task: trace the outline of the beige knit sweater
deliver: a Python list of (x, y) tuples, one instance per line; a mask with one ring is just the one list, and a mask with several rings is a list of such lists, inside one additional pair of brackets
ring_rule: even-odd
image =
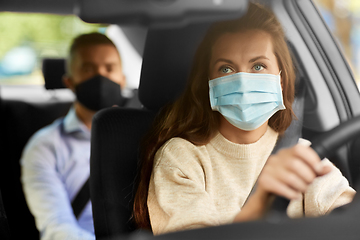
[[(267, 131), (257, 142), (250, 144), (236, 144), (229, 141), (219, 133), (207, 144), (202, 146), (197, 146), (182, 138), (173, 138), (166, 142), (158, 151), (155, 157), (154, 167), (149, 185), (148, 204), (150, 218), (152, 229), (155, 235), (180, 230), (231, 223), (243, 205), (256, 181), (266, 161), (273, 149), (277, 140), (278, 134), (269, 127)], [(291, 201), (287, 211), (290, 217), (301, 217), (304, 211), (306, 216), (316, 216), (325, 214), (335, 208), (351, 201), (355, 193), (339, 170), (327, 160), (323, 163), (333, 166), (333, 171), (326, 175), (318, 178), (310, 185), (304, 196), (305, 200)], [(303, 201), (305, 205), (305, 211), (303, 207)]]

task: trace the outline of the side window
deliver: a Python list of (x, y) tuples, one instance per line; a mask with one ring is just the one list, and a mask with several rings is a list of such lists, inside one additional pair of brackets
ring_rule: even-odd
[(324, 19), (330, 30), (334, 35), (346, 58), (354, 74), (355, 79), (359, 88), (360, 88), (360, 19), (360, 1), (356, 0), (313, 0), (319, 11)]
[(81, 33), (92, 32), (97, 32), (106, 33), (107, 25), (89, 24), (82, 22), (77, 16), (65, 16), (46, 14), (24, 13), (16, 13), (2, 12), (0, 15), (0, 29), (1, 33), (0, 50), (0, 85), (43, 85), (44, 81), (41, 70), (43, 58), (66, 58), (69, 46), (73, 38)]

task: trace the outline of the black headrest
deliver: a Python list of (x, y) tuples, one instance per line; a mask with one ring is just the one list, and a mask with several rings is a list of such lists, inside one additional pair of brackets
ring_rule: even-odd
[(62, 78), (65, 73), (65, 66), (66, 62), (65, 59), (57, 59), (45, 58), (47, 59), (43, 59), (42, 66), (42, 70), (45, 82), (45, 88), (51, 90), (51, 89), (55, 89), (66, 88), (66, 87), (63, 83)]
[(196, 50), (206, 31), (210, 25), (210, 23), (192, 25), (179, 29), (171, 29), (149, 30), (146, 41), (143, 58), (141, 75), (139, 89), (139, 99), (145, 108), (156, 111), (170, 101), (175, 100), (184, 89), (192, 63), (193, 57)]

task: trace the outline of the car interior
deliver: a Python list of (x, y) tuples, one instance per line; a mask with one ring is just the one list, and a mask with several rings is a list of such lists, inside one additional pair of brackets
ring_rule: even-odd
[[(129, 22), (148, 27), (145, 45), (136, 47), (143, 50), (143, 59), (139, 89), (125, 107), (115, 107), (98, 111), (93, 120), (91, 147), (90, 189), (96, 239), (142, 239), (153, 238), (151, 233), (138, 231), (131, 220), (132, 202), (134, 191), (134, 181), (137, 171), (141, 141), (160, 108), (174, 100), (180, 95), (186, 84), (186, 80), (190, 70), (194, 53), (206, 30), (213, 21), (240, 16), (246, 9), (248, 1), (196, 1), (189, 0), (180, 5), (179, 1), (150, 1), (165, 7), (157, 12), (155, 7), (149, 7), (148, 1), (138, 1), (143, 4), (123, 6), (121, 2), (92, 0), (85, 2), (80, 0), (78, 16), (89, 22), (127, 24), (127, 37), (137, 43), (141, 34), (134, 28), (128, 27)], [(313, 142), (323, 134), (353, 118), (360, 114), (360, 95), (349, 67), (334, 39), (311, 0), (263, 0), (255, 1), (269, 6), (275, 13), (284, 27), (296, 69), (296, 99), (294, 103), (294, 110), (297, 117), (276, 146), (276, 150), (295, 144), (300, 136)], [(0, 201), (0, 236), (9, 239), (40, 239), (34, 220), (27, 207), (20, 182), (20, 167), (19, 162), (23, 148), (31, 135), (57, 118), (66, 114), (73, 102), (58, 101), (55, 95), (53, 101), (38, 103), (5, 99), (0, 98), (0, 129), (0, 141), (3, 151), (2, 165), (0, 169)], [(352, 204), (326, 217), (290, 221), (286, 220), (264, 221), (180, 232), (156, 237), (162, 239), (227, 239), (233, 239), (240, 231), (244, 239), (266, 239), (271, 234), (276, 239), (336, 239), (343, 236), (346, 231), (348, 239), (357, 239), (360, 234), (359, 229), (354, 226), (360, 213), (357, 195)], [(347, 143), (343, 142), (337, 150), (326, 156), (340, 169), (353, 188), (357, 189), (360, 175), (360, 138), (355, 135)], [(33, 6), (18, 4), (24, 1), (17, 0), (12, 3), (0, 3), (8, 11), (35, 11), (61, 14), (74, 12), (74, 1), (66, 0), (63, 5), (50, 6), (46, 1), (39, 1)], [(46, 90), (63, 88), (61, 78), (64, 72), (64, 59), (43, 59), (43, 71)], [(214, 8), (223, 2), (236, 7), (230, 8)], [(199, 10), (199, 6), (203, 6), (203, 10)], [(114, 6), (110, 9), (107, 4)]]
[[(38, 239), (38, 232), (35, 226), (34, 218), (29, 211), (24, 196), (20, 180), (20, 160), (22, 151), (29, 138), (39, 129), (52, 123), (55, 119), (65, 116), (72, 105), (72, 101), (66, 101), (58, 100), (55, 94), (50, 101), (44, 102), (29, 102), (21, 100), (1, 100), (1, 109), (2, 115), (7, 117), (1, 119), (1, 138), (0, 143), (5, 151), (6, 161), (3, 161), (1, 169), (1, 190), (6, 214), (11, 231), (16, 238), (14, 239), (21, 239), (26, 237), (30, 239)], [(42, 69), (45, 82), (44, 87), (50, 92), (56, 89), (65, 88), (62, 81), (62, 77), (65, 72), (65, 59), (43, 59)], [(127, 100), (126, 107), (133, 108), (140, 108), (141, 106), (137, 96), (137, 90), (135, 90), (132, 98)], [(26, 226), (27, 232), (16, 231), (19, 226)]]
[[(90, 185), (93, 208), (96, 236), (102, 238), (130, 232), (134, 230), (131, 220), (132, 198), (139, 154), (139, 147), (141, 143), (141, 137), (145, 134), (156, 114), (165, 104), (175, 100), (184, 89), (191, 65), (191, 61), (196, 48), (209, 23), (192, 25), (178, 30), (158, 30), (148, 32), (143, 58), (142, 72), (139, 89), (139, 98), (145, 108), (139, 109), (116, 108), (103, 110), (96, 115), (93, 121), (94, 125), (92, 132)], [(277, 145), (276, 150), (288, 146), (296, 144), (297, 140), (301, 135), (302, 122), (304, 105), (305, 89), (303, 85), (304, 81), (298, 73), (296, 99), (294, 103), (294, 110), (298, 120), (293, 122), (282, 139)], [(192, 42), (187, 44), (187, 51), (180, 47), (187, 42)], [(163, 66), (167, 66), (165, 70), (155, 66)], [(115, 191), (115, 189), (122, 189), (122, 191)], [(175, 60), (172, 56), (178, 56)], [(154, 56), (159, 56), (155, 60)]]

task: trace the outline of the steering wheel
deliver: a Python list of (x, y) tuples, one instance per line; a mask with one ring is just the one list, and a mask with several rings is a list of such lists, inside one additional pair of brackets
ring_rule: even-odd
[[(321, 135), (313, 141), (311, 146), (319, 156), (321, 160), (322, 159), (329, 157), (340, 147), (346, 143), (354, 139), (360, 135), (360, 115), (341, 124), (329, 131)], [(267, 215), (265, 218), (268, 221), (273, 222), (277, 222), (287, 217), (286, 210), (290, 201), (283, 197), (276, 196), (272, 204), (269, 208)]]

